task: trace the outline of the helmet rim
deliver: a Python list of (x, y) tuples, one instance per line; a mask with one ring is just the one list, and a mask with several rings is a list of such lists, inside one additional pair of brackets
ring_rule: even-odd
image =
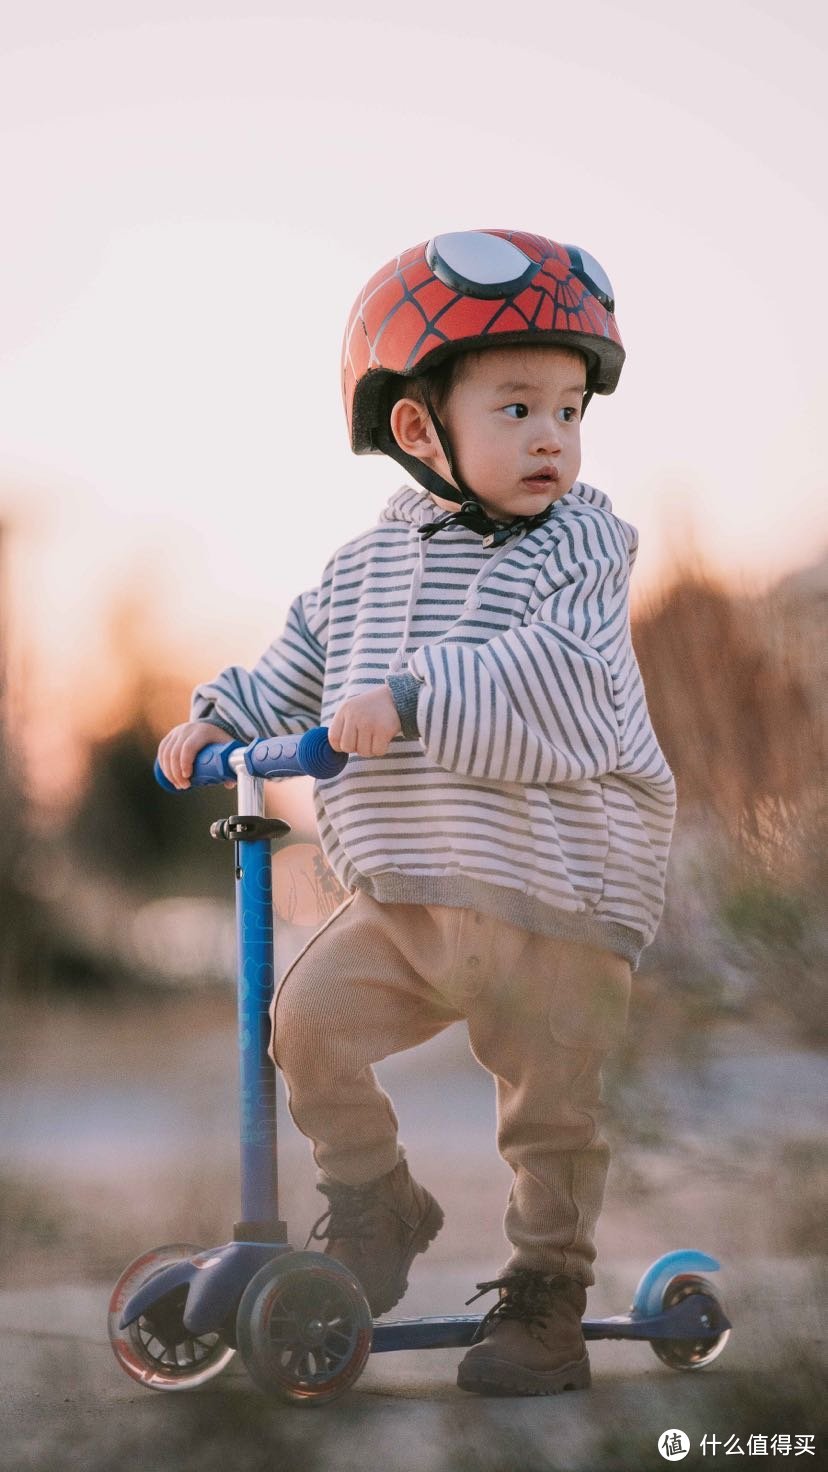
[(389, 405), (389, 387), (394, 383), (426, 376), (434, 367), (461, 353), (509, 347), (557, 346), (581, 353), (587, 358), (586, 388), (597, 394), (608, 395), (615, 391), (625, 358), (624, 348), (608, 341), (602, 354), (595, 350), (595, 339), (588, 336), (550, 331), (529, 335), (525, 333), (499, 334), (496, 340), (489, 336), (443, 345), (429, 354), (408, 373), (382, 368), (371, 369), (356, 385), (353, 401), (351, 434), (352, 449), (355, 454), (386, 454), (383, 444), (391, 428), (386, 422)]

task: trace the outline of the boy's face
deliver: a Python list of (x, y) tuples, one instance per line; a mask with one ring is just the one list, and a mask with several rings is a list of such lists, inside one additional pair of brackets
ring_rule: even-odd
[[(469, 356), (440, 413), (450, 439), (459, 473), (493, 517), (500, 519), (538, 514), (573, 488), (580, 468), (580, 412), (586, 377), (585, 360), (578, 354), (555, 346), (493, 348)], [(429, 422), (429, 464), (450, 480), (445, 458)], [(456, 510), (454, 504), (435, 496), (439, 505)]]

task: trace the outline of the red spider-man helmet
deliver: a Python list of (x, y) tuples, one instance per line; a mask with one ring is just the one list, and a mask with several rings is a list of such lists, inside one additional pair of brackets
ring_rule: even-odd
[(351, 310), (343, 345), (343, 395), (352, 449), (356, 454), (396, 451), (387, 418), (394, 395), (388, 391), (393, 380), (420, 375), (458, 351), (538, 342), (556, 344), (582, 352), (587, 362), (585, 405), (593, 393), (609, 394), (615, 390), (625, 355), (615, 320), (613, 289), (601, 265), (584, 250), (523, 231), (491, 230), (446, 233), (410, 249), (383, 266), (364, 287)]

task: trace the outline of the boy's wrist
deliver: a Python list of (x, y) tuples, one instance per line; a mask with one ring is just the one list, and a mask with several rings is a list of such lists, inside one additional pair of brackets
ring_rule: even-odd
[(403, 737), (407, 739), (417, 739), (419, 735), (417, 723), (417, 703), (422, 684), (414, 676), (407, 673), (389, 674), (385, 679), (399, 717)]
[(191, 713), (189, 720), (193, 722), (199, 722), (209, 724), (223, 730), (232, 740), (241, 740), (236, 731), (229, 723), (214, 715), (200, 715)]

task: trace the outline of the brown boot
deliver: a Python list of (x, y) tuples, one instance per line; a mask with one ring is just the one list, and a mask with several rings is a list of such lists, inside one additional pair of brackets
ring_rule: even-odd
[(586, 1305), (586, 1290), (580, 1282), (566, 1275), (549, 1276), (537, 1271), (519, 1269), (501, 1278), (478, 1286), (481, 1294), (496, 1288), (500, 1290), (500, 1300), (481, 1322), (474, 1344), (458, 1366), (458, 1387), (483, 1394), (512, 1395), (549, 1395), (590, 1386), (589, 1360), (580, 1322)]
[(432, 1196), (411, 1178), (404, 1158), (390, 1173), (355, 1188), (330, 1180), (319, 1184), (318, 1189), (330, 1199), (330, 1207), (312, 1228), (308, 1241), (327, 1239), (326, 1252), (351, 1270), (362, 1285), (374, 1317), (387, 1312), (401, 1299), (407, 1288), (407, 1272), (415, 1255), (425, 1251), (442, 1226), (443, 1212)]

